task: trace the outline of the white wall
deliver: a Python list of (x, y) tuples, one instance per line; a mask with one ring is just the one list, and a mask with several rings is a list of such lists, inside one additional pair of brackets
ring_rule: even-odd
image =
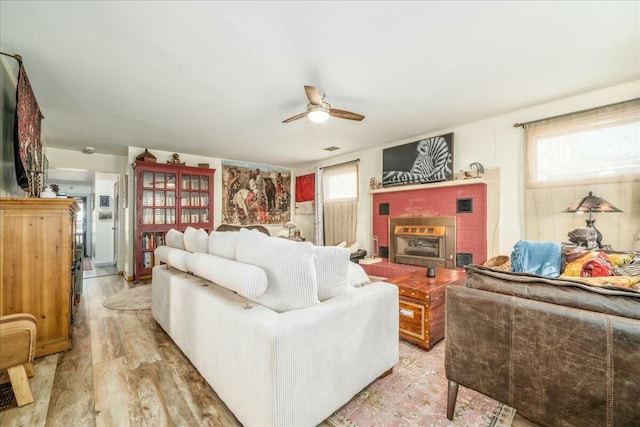
[[(115, 241), (114, 236), (114, 220), (116, 213), (115, 211), (116, 207), (114, 197), (114, 185), (119, 179), (119, 175), (110, 173), (96, 173), (95, 186), (95, 208), (93, 212), (94, 260), (95, 265), (113, 265)], [(100, 206), (100, 196), (107, 196), (109, 199), (109, 207)], [(111, 212), (111, 219), (100, 219), (100, 212), (105, 213)]]
[[(640, 80), (628, 83), (563, 99), (540, 105), (525, 108), (501, 115), (470, 123), (462, 124), (430, 133), (390, 142), (382, 146), (345, 155), (321, 162), (319, 165), (306, 165), (294, 169), (294, 176), (303, 175), (314, 171), (315, 166), (327, 166), (358, 158), (360, 159), (360, 183), (361, 195), (359, 207), (358, 238), (361, 248), (367, 249), (371, 253), (371, 202), (369, 194), (369, 179), (374, 176), (380, 181), (382, 176), (382, 149), (393, 146), (415, 141), (424, 138), (454, 132), (454, 171), (468, 170), (471, 162), (480, 162), (486, 167), (500, 167), (500, 199), (498, 253), (509, 254), (515, 242), (524, 237), (523, 156), (523, 128), (513, 128), (514, 123), (532, 121), (614, 103), (640, 97)], [(313, 236), (313, 217), (296, 215), (294, 221), (302, 230), (306, 236)], [(486, 254), (490, 257), (498, 254)]]
[(49, 169), (79, 169), (97, 172), (115, 173), (120, 174), (126, 165), (124, 156), (120, 156), (103, 154), (86, 154), (80, 151), (60, 149), (47, 147), (45, 151), (49, 164)]

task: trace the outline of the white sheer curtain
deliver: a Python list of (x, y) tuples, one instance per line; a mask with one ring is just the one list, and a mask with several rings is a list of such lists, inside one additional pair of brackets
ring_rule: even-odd
[(315, 185), (315, 212), (314, 235), (315, 244), (319, 246), (324, 246), (324, 207), (323, 184), (323, 168), (316, 168)]
[(630, 101), (525, 124), (524, 141), (525, 145), (524, 214), (525, 238), (531, 240), (568, 241), (567, 233), (575, 228), (585, 226), (585, 215), (562, 213), (566, 208), (590, 192), (605, 199), (624, 212), (613, 214), (593, 214), (597, 219), (596, 227), (604, 234), (603, 242), (620, 250), (630, 250), (640, 243), (640, 224), (638, 220), (639, 206), (634, 195), (640, 194), (640, 100)]
[(526, 183), (528, 188), (556, 186), (592, 182), (612, 182), (640, 177), (640, 99), (625, 102), (529, 123), (525, 124), (526, 164)]
[(322, 169), (322, 178), (317, 180), (322, 182), (322, 192), (324, 204), (323, 212), (324, 243), (328, 245), (334, 245), (343, 241), (351, 243), (356, 240), (358, 194), (359, 172), (359, 161), (354, 161)]

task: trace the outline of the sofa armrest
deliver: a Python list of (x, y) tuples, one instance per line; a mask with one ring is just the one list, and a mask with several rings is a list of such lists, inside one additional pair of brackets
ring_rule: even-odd
[[(398, 291), (396, 286), (381, 282), (358, 288), (350, 288), (347, 292), (309, 308), (279, 314), (275, 327), (277, 360), (275, 366), (277, 379), (276, 400), (279, 412), (286, 412), (287, 408), (296, 408), (297, 412), (306, 414), (311, 425), (316, 425), (353, 397), (358, 392), (396, 364), (399, 360)], [(283, 426), (296, 419), (293, 413), (289, 413), (290, 418), (281, 419)], [(300, 375), (301, 371), (305, 373), (303, 382)], [(331, 396), (326, 396), (329, 389)]]
[(34, 316), (28, 313), (16, 313), (0, 317), (0, 370), (24, 364), (29, 363), (33, 360), (35, 353), (35, 349), (37, 329), (36, 320)]

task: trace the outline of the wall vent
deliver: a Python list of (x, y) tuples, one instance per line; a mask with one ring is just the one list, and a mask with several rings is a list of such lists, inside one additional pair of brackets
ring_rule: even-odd
[(456, 213), (472, 213), (473, 211), (473, 199), (471, 198), (465, 198), (463, 199), (456, 199)]

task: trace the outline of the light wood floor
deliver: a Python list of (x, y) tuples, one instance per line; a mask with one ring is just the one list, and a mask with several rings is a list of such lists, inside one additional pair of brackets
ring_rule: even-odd
[[(0, 426), (169, 426), (240, 426), (240, 424), (181, 352), (151, 317), (149, 310), (120, 311), (107, 309), (101, 305), (106, 297), (131, 285), (119, 275), (85, 278), (82, 299), (77, 309), (73, 331), (73, 347), (70, 351), (37, 359), (34, 364), (36, 376), (30, 380), (36, 403), (19, 408), (0, 413)], [(42, 384), (37, 381), (46, 377), (53, 377), (52, 381)], [(55, 369), (55, 375), (48, 375), (51, 369)]]
[[(70, 351), (36, 359), (34, 363), (36, 374), (30, 381), (35, 400), (33, 404), (0, 413), (0, 426), (90, 426), (106, 427), (143, 426), (241, 426), (234, 416), (167, 335), (152, 318), (149, 310), (120, 311), (103, 308), (104, 298), (132, 285), (117, 275), (94, 277), (85, 276), (83, 296), (77, 309), (73, 331), (73, 347)], [(517, 415), (513, 427), (529, 427), (533, 425)], [(320, 427), (329, 427), (325, 421)]]

